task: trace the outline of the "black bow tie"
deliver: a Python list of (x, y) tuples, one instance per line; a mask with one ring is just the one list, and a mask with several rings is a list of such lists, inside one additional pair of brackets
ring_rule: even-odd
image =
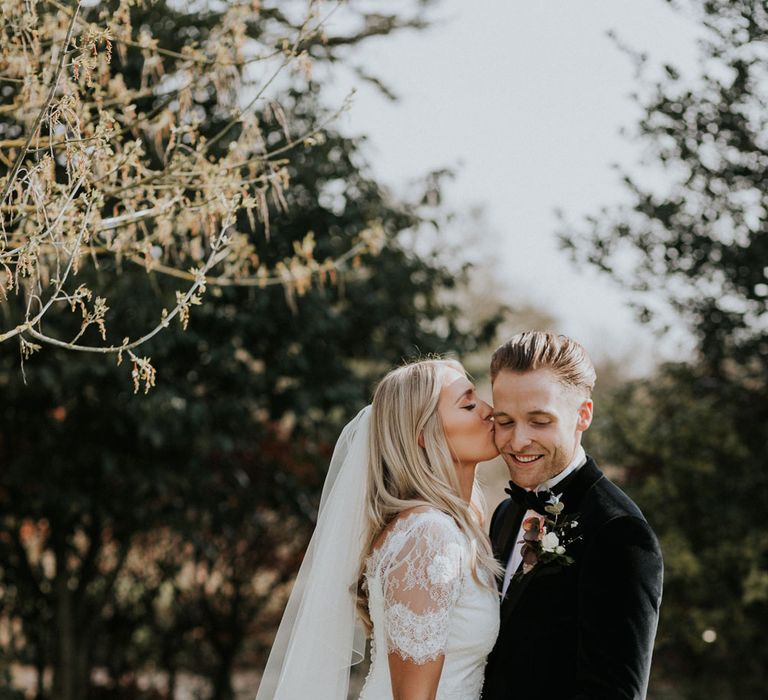
[(509, 487), (504, 490), (509, 495), (516, 504), (528, 510), (532, 510), (542, 515), (548, 515), (545, 506), (549, 505), (554, 495), (552, 491), (546, 490), (536, 492), (527, 490), (509, 481)]

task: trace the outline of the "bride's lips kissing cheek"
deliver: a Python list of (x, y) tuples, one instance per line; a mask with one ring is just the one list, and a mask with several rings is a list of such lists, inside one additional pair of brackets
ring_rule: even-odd
[(459, 463), (472, 465), (492, 459), (498, 454), (494, 439), (494, 422), (492, 418), (492, 408), (478, 397), (474, 386), (463, 374), (452, 368), (447, 368), (442, 371), (443, 383), (438, 408), (444, 428), (446, 439), (452, 450), (455, 458)]

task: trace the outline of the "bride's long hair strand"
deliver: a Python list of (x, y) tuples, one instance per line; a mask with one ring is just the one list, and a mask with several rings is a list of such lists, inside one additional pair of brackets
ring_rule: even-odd
[[(471, 544), (471, 569), (473, 577), (482, 585), (495, 588), (494, 577), (499, 574), (500, 568), (492, 552), (489, 540), (482, 527), (484, 506), (479, 488), (473, 488), (473, 496), (469, 504), (462, 497), (454, 461), (437, 407), (442, 386), (442, 371), (447, 367), (466, 373), (461, 364), (451, 360), (430, 359), (416, 362), (392, 370), (379, 383), (372, 402), (366, 506), (367, 526), (360, 566), (357, 612), (370, 633), (372, 626), (368, 613), (366, 592), (363, 585), (366, 561), (377, 539), (390, 522), (401, 512), (419, 506), (433, 507), (451, 516)], [(483, 580), (478, 575), (478, 566), (492, 575)], [(424, 447), (419, 446), (419, 436), (423, 436)]]

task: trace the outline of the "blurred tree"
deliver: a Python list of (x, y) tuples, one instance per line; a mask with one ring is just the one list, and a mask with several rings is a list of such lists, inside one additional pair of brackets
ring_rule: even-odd
[[(232, 698), (231, 669), (247, 648), (253, 664), (268, 644), (280, 598), (305, 546), (330, 449), (339, 426), (367, 401), (372, 381), (386, 368), (418, 352), (471, 352), (493, 332), (494, 309), (474, 327), (458, 326), (458, 307), (444, 293), (462, 282), (468, 271), (422, 243), (432, 222), (424, 193), (416, 192), (412, 202), (394, 202), (370, 176), (356, 141), (321, 126), (330, 115), (318, 105), (319, 84), (306, 87), (286, 86), (279, 101), (296, 134), (314, 133), (311, 142), (298, 144), (283, 167), (291, 183), (279, 201), (269, 201), (270, 235), (243, 210), (235, 223), (264, 265), (273, 270), (290, 258), (342, 259), (365, 232), (380, 230), (369, 242), (388, 241), (376, 256), (329, 268), (325, 285), (317, 273), (313, 283), (265, 286), (208, 283), (209, 302), (194, 310), (185, 334), (157, 334), (144, 345), (164, 370), (154, 392), (138, 398), (120, 385), (121, 368), (55, 347), (26, 361), (26, 387), (11, 353), (0, 355), (0, 584), (4, 617), (19, 628), (13, 643), (3, 648), (13, 661), (32, 664), (39, 672), (38, 698), (47, 697), (42, 670), (53, 669), (53, 698), (79, 700), (88, 696), (91, 673), (96, 666), (107, 672), (105, 692), (138, 695), (137, 677), (154, 669), (167, 672), (171, 687), (177, 670), (192, 669), (210, 678), (211, 698)], [(79, 278), (91, 286), (109, 280), (111, 325), (120, 338), (148, 325), (175, 296), (174, 276), (122, 264), (113, 257), (79, 270)], [(161, 48), (179, 53), (192, 32), (200, 42), (228, 15), (218, 10), (197, 14), (156, 3), (130, 6), (131, 27), (151, 26)], [(374, 22), (366, 18), (346, 36), (329, 37), (306, 49), (320, 59), (336, 57), (336, 48), (420, 22), (387, 15)], [(198, 103), (201, 136), (211, 139), (226, 121), (212, 89)], [(141, 50), (111, 67), (131, 91), (141, 86)], [(257, 109), (267, 143), (275, 152), (293, 143), (282, 125)], [(47, 320), (49, 331), (64, 338), (79, 334), (80, 322), (66, 315)], [(149, 113), (164, 101), (158, 97), (137, 98), (138, 110)], [(238, 129), (217, 142), (215, 151), (225, 154)], [(410, 248), (406, 236), (421, 236), (418, 255)], [(94, 326), (84, 329), (83, 341), (99, 337)], [(429, 177), (424, 191), (440, 186)], [(159, 153), (170, 135), (161, 135)]]
[(623, 173), (632, 204), (602, 211), (599, 216), (590, 217), (585, 232), (566, 232), (562, 240), (578, 261), (596, 265), (638, 292), (640, 316), (649, 318), (660, 295), (685, 318), (697, 338), (701, 357), (713, 375), (721, 375), (734, 360), (742, 372), (765, 381), (768, 376), (768, 328), (765, 323), (768, 300), (768, 184), (764, 175), (768, 164), (768, 65), (764, 49), (768, 33), (768, 14), (763, 0), (691, 0), (673, 3), (698, 15), (707, 32), (701, 43), (701, 75), (686, 79), (674, 65), (665, 65), (662, 78), (650, 84), (639, 99), (643, 115), (638, 126), (638, 137), (645, 145), (648, 160), (655, 165), (646, 178)]
[(665, 366), (654, 376), (625, 384), (602, 398), (589, 436), (591, 448), (608, 464), (621, 465), (628, 491), (636, 498), (659, 535), (665, 559), (665, 586), (649, 698), (754, 698), (763, 696), (768, 653), (762, 641), (768, 617), (768, 533), (762, 515), (768, 507), (767, 463), (768, 408), (763, 390), (746, 392), (742, 388), (714, 381), (705, 369), (682, 364)]
[(638, 127), (651, 164), (645, 175), (623, 176), (632, 202), (589, 218), (582, 232), (566, 231), (562, 241), (578, 261), (596, 265), (637, 292), (641, 320), (652, 321), (659, 298), (665, 298), (697, 338), (697, 351), (691, 363), (667, 366), (649, 379), (631, 383), (602, 396), (590, 443), (603, 458), (623, 468), (632, 491), (661, 536), (667, 571), (652, 690), (656, 697), (762, 697), (767, 659), (760, 632), (768, 623), (768, 536), (764, 518), (768, 467), (768, 209), (768, 64), (765, 49), (768, 32), (768, 10), (761, 0), (693, 0), (673, 4), (693, 12), (704, 26), (700, 75), (687, 79), (670, 64), (639, 98), (643, 114)]
[[(156, 371), (149, 358), (134, 352), (178, 319), (185, 329), (192, 307), (206, 303), (205, 291), (215, 284), (261, 287), (280, 283), (294, 296), (324, 276), (333, 275), (350, 257), (379, 248), (381, 228), (371, 224), (335, 258), (316, 258), (310, 231), (270, 265), (258, 251), (271, 239), (271, 201), (278, 211), (287, 206), (291, 161), (297, 151), (317, 144), (333, 114), (310, 124), (308, 132), (297, 129), (289, 110), (274, 94), (289, 84), (306, 89), (315, 59), (332, 62), (342, 47), (407, 26), (421, 26), (424, 2), (408, 18), (345, 7), (347, 30), (342, 36), (327, 35), (325, 22), (344, 3), (307, 0), (292, 3), (228, 2), (195, 8), (154, 0), (118, 0), (95, 4), (31, 3), (15, 0), (0, 5), (3, 33), (0, 72), (0, 344), (18, 343), (23, 359), (47, 346), (132, 360), (134, 383), (151, 389)], [(112, 282), (127, 267), (136, 265), (175, 281), (161, 306), (141, 325), (113, 329)], [(72, 333), (60, 333), (59, 315), (80, 315)], [(247, 214), (236, 227), (237, 213)]]

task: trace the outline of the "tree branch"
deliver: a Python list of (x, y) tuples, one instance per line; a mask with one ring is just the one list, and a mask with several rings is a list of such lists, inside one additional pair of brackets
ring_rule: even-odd
[[(37, 340), (61, 348), (78, 351), (105, 354), (122, 353), (136, 348), (149, 340), (169, 325), (172, 320), (189, 304), (190, 300), (200, 287), (204, 287), (206, 283), (205, 275), (209, 269), (226, 257), (228, 247), (227, 242), (226, 231), (231, 224), (228, 220), (222, 227), (220, 234), (212, 246), (212, 251), (204, 266), (192, 275), (195, 281), (188, 291), (171, 312), (165, 316), (157, 326), (140, 338), (132, 342), (125, 342), (118, 346), (85, 346), (69, 343), (46, 335), (38, 331), (29, 324), (24, 324), (20, 327), (24, 333), (28, 333)], [(0, 342), (5, 338), (1, 335)]]
[(5, 341), (28, 330), (32, 332), (32, 326), (38, 322), (44, 315), (56, 299), (62, 288), (70, 272), (76, 257), (79, 253), (81, 243), (85, 233), (88, 222), (88, 217), (90, 213), (93, 202), (90, 200), (86, 211), (83, 217), (83, 222), (79, 233), (73, 247), (64, 275), (60, 277), (56, 290), (34, 319), (28, 320), (23, 324), (21, 324), (12, 330), (0, 335), (0, 343)]
[(23, 161), (26, 156), (29, 147), (52, 101), (64, 68), (65, 59), (82, 0), (78, 0), (77, 4), (72, 14), (65, 39), (60, 52), (59, 61), (47, 98), (40, 111), (23, 147), (17, 156), (16, 160), (8, 176), (2, 193), (0, 197), (0, 204), (4, 203)]

